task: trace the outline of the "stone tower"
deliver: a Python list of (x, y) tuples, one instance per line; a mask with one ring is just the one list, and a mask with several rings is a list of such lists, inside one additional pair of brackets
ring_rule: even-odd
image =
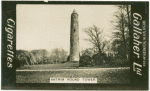
[(78, 19), (78, 15), (76, 11), (74, 10), (71, 15), (71, 24), (70, 39), (70, 59), (68, 60), (72, 61), (79, 62), (79, 28)]

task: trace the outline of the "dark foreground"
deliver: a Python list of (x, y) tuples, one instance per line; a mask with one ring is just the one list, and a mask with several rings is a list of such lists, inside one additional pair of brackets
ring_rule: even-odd
[(126, 84), (130, 83), (130, 69), (128, 68), (86, 68), (82, 67), (78, 68), (72, 66), (74, 65), (70, 64), (63, 64), (65, 65), (59, 64), (51, 64), (47, 65), (37, 65), (31, 66), (33, 65), (27, 66), (25, 66), (17, 69), (16, 74), (16, 83), (50, 83), (50, 77), (67, 78), (97, 78), (97, 83), (102, 83), (111, 84), (113, 83)]

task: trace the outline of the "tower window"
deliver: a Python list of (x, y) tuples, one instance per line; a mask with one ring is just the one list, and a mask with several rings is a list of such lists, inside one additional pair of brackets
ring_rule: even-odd
[(75, 28), (74, 31), (75, 33)]

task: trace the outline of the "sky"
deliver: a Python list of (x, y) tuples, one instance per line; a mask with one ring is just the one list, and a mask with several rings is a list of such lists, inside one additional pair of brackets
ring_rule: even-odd
[(35, 5), (29, 4), (18, 4), (17, 7), (17, 28), (16, 49), (28, 50), (30, 51), (36, 49), (45, 49), (49, 51), (50, 51), (55, 48), (60, 48), (65, 49), (69, 54), (70, 46), (70, 33), (71, 13), (73, 12), (74, 8), (78, 14), (79, 28), (80, 51), (85, 49), (88, 48), (92, 48), (93, 45), (83, 39), (88, 38), (87, 34), (83, 31), (84, 29), (94, 25), (102, 29), (104, 29), (104, 35), (106, 35), (106, 39), (108, 40), (110, 39), (109, 35), (111, 35), (112, 26), (110, 22), (113, 18), (113, 14), (117, 11), (116, 7), (112, 5), (53, 5), (42, 5), (44, 4), (39, 5), (33, 4)]

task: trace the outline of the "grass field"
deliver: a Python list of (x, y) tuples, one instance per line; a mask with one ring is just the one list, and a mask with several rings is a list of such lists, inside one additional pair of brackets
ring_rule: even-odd
[(83, 68), (77, 68), (72, 65), (74, 64), (51, 64), (47, 65), (31, 65), (22, 67), (17, 69), (16, 74), (16, 83), (50, 83), (50, 77), (73, 78), (97, 78), (97, 83), (104, 83), (109, 84), (113, 83), (126, 84), (130, 83), (130, 69), (128, 68)]

